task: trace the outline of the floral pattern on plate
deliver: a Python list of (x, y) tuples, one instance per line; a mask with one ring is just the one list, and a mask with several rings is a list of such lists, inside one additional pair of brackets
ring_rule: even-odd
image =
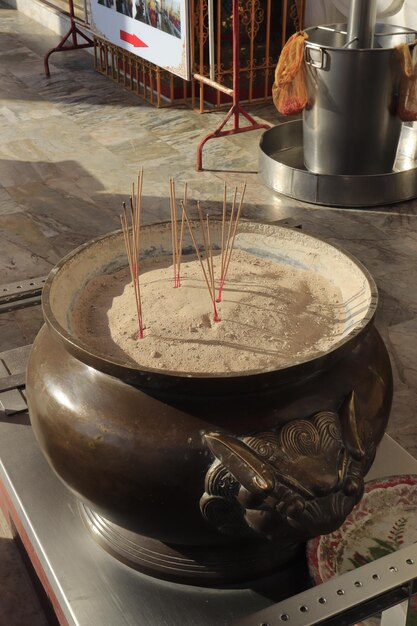
[[(417, 475), (403, 475), (374, 480), (366, 484), (364, 496), (356, 506), (339, 529), (327, 535), (323, 535), (310, 541), (307, 546), (307, 558), (310, 574), (315, 584), (319, 584), (345, 572), (349, 571), (417, 542)], [(415, 601), (411, 603), (414, 609), (408, 617), (407, 626), (417, 626), (417, 605)], [(378, 620), (372, 619), (361, 623), (365, 625), (377, 624)]]

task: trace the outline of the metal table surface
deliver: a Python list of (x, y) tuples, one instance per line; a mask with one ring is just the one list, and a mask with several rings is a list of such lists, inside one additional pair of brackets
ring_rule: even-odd
[[(0, 423), (0, 479), (6, 499), (6, 507), (14, 509), (12, 517), (18, 516), (23, 529), (18, 530), (32, 561), (39, 563), (45, 578), (44, 585), (55, 597), (66, 623), (72, 626), (122, 626), (126, 625), (183, 626), (229, 625), (239, 618), (266, 607), (300, 590), (306, 583), (303, 562), (297, 563), (275, 575), (241, 587), (217, 588), (199, 588), (156, 580), (132, 570), (107, 554), (88, 534), (79, 515), (77, 500), (61, 483), (49, 467), (39, 450), (29, 425), (22, 423), (11, 423), (7, 420)], [(390, 438), (385, 436), (369, 478), (393, 474), (417, 473), (417, 462)]]

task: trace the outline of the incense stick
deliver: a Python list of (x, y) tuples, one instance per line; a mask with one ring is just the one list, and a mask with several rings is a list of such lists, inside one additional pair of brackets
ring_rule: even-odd
[(142, 308), (140, 287), (139, 272), (139, 253), (140, 237), (141, 219), (142, 197), (143, 173), (143, 169), (142, 167), (138, 175), (138, 182), (136, 199), (135, 208), (135, 226), (136, 230), (135, 243), (136, 277), (138, 296), (139, 306), (141, 321), (142, 332), (140, 335), (142, 339), (143, 335), (143, 331)]
[(238, 210), (235, 221), (233, 230), (233, 234), (231, 243), (227, 258), (225, 264), (224, 272), (223, 277), (223, 284), (224, 284), (226, 277), (231, 258), (238, 225), (240, 217), (247, 184), (245, 180), (245, 182), (241, 194)]
[(222, 279), (224, 268), (224, 255), (225, 233), (226, 214), (227, 210), (227, 186), (225, 181), (224, 183), (223, 205), (222, 220), (221, 243), (221, 269), (220, 276)]
[[(132, 223), (132, 235), (133, 235), (131, 252), (132, 258), (132, 277), (135, 290), (135, 296), (137, 300), (138, 317), (139, 327), (139, 338), (143, 338), (143, 330), (142, 309), (140, 288), (139, 275), (139, 256), (138, 249), (135, 242), (139, 241), (139, 237), (136, 235), (137, 223), (137, 219), (135, 213)], [(128, 225), (126, 219), (126, 228), (128, 234)]]
[(139, 251), (140, 226), (141, 217), (142, 199), (143, 175), (143, 166), (138, 174), (137, 190), (136, 203), (137, 229), (137, 241), (136, 239), (137, 250)]
[[(185, 223), (184, 212), (182, 211), (180, 236), (178, 238), (177, 201), (176, 203), (175, 182), (171, 177), (170, 182), (170, 194), (171, 216), (172, 247), (174, 279), (174, 287), (180, 287), (181, 283), (181, 271), (182, 249)], [(188, 186), (185, 182), (184, 193), (184, 198), (183, 202), (185, 206), (187, 202), (187, 192)]]
[[(220, 279), (219, 290), (216, 302), (221, 302), (222, 293), (228, 270), (231, 258), (238, 225), (243, 205), (243, 201), (245, 194), (247, 182), (245, 181), (241, 194), (238, 209), (233, 224), (234, 211), (236, 202), (237, 190), (237, 186), (235, 189), (232, 208), (230, 217), (227, 241), (224, 260), (223, 269)], [(231, 234), (231, 240), (229, 239)]]
[(178, 280), (178, 276), (177, 269), (179, 253), (178, 246), (178, 232), (177, 209), (176, 201), (175, 184), (174, 179), (172, 183), (173, 195), (173, 226), (174, 230), (175, 250), (175, 262), (174, 271), (176, 275), (175, 283), (174, 287), (179, 287)]
[[(239, 188), (235, 187), (234, 192), (232, 205), (230, 217), (229, 222), (226, 244), (223, 255), (223, 260), (219, 284), (219, 288), (218, 295), (216, 301), (221, 302), (223, 288), (225, 277), (224, 278), (225, 270), (225, 266), (227, 257), (227, 253), (229, 246), (232, 229), (235, 208), (238, 189)], [(224, 214), (226, 218), (226, 211)]]
[[(179, 248), (178, 262), (177, 269), (177, 279), (178, 287), (182, 286), (181, 285), (181, 269), (182, 253), (183, 241), (185, 221), (184, 209), (182, 212), (180, 237)], [(187, 206), (187, 196), (188, 186), (186, 181), (184, 188), (184, 198), (183, 200), (184, 206)]]
[(237, 196), (238, 191), (238, 187), (236, 186), (234, 190), (233, 200), (232, 205), (229, 223), (227, 238), (225, 250), (226, 255), (227, 257), (227, 251), (229, 247), (230, 240), (233, 222)]
[(190, 234), (196, 253), (196, 254), (201, 266), (206, 283), (213, 305), (214, 313), (214, 317), (216, 321), (219, 321), (216, 304), (215, 298), (215, 294), (212, 290), (212, 288), (207, 276), (207, 275), (201, 255), (198, 249), (198, 247), (189, 219), (188, 214), (183, 201), (181, 201), (182, 207)]
[(213, 254), (211, 234), (210, 225), (209, 215), (206, 216), (207, 224), (208, 251), (208, 257), (207, 261), (210, 268), (210, 274), (212, 290), (212, 297), (214, 309), (214, 321), (219, 322), (220, 320), (217, 309), (216, 305), (215, 294), (214, 266), (213, 259)]
[(204, 220), (201, 207), (200, 201), (197, 201), (197, 206), (199, 217), (200, 225), (200, 229), (202, 233), (202, 236), (203, 242), (206, 258), (206, 262), (209, 274), (211, 277), (210, 270), (209, 255), (207, 238), (204, 224)]
[(208, 228), (207, 237), (205, 231), (203, 215), (202, 214), (201, 205), (199, 201), (197, 201), (197, 205), (199, 216), (200, 223), (200, 227), (202, 232), (203, 242), (205, 250), (207, 267), (212, 287), (212, 291), (210, 290), (214, 308), (214, 318), (215, 322), (220, 321), (217, 310), (216, 305), (214, 281), (214, 269), (212, 263), (212, 253), (211, 246), (208, 241), (209, 227), (209, 221), (208, 224)]
[(171, 219), (171, 224), (172, 246), (173, 269), (174, 277), (174, 288), (176, 288), (178, 280), (177, 279), (177, 254), (176, 256), (177, 244), (174, 222), (176, 221), (176, 216), (174, 213), (174, 193), (175, 195), (174, 186), (174, 182), (172, 178), (170, 178), (170, 197)]
[(135, 273), (133, 267), (133, 260), (131, 252), (131, 247), (129, 237), (129, 230), (127, 220), (126, 207), (124, 202), (123, 204), (124, 214), (120, 216), (123, 233), (124, 237), (125, 245), (127, 253), (132, 282), (134, 289), (135, 299), (137, 312), (139, 331), (139, 336), (141, 329), (141, 310), (135, 277)]
[(123, 213), (120, 217), (129, 266), (134, 290), (139, 330), (139, 338), (143, 339), (143, 327), (142, 310), (139, 275), (139, 244), (140, 240), (141, 210), (141, 201), (143, 169), (138, 178), (138, 187), (135, 197), (135, 188), (133, 183), (132, 190), (132, 197), (130, 198), (131, 220), (132, 240), (130, 240), (130, 236), (126, 205), (123, 201)]
[[(135, 255), (136, 247), (136, 227), (135, 210), (133, 202), (133, 197), (132, 196), (129, 198), (130, 202), (131, 221), (132, 227), (132, 240), (131, 247), (132, 261), (132, 265), (134, 276), (134, 283), (136, 283), (136, 273), (137, 269), (136, 262), (136, 253)], [(134, 184), (133, 186), (132, 191), (134, 195)]]

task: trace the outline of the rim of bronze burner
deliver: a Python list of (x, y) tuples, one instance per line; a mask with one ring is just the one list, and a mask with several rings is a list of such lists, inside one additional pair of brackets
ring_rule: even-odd
[[(109, 375), (114, 376), (138, 388), (164, 390), (177, 394), (186, 393), (210, 394), (214, 389), (217, 393), (247, 395), (259, 390), (275, 392), (277, 387), (314, 377), (335, 363), (354, 348), (372, 327), (378, 301), (378, 290), (372, 275), (358, 259), (343, 248), (319, 237), (296, 231), (298, 236), (320, 241), (326, 245), (334, 248), (351, 260), (362, 272), (367, 282), (371, 295), (368, 310), (359, 323), (346, 335), (328, 350), (312, 357), (288, 365), (236, 372), (212, 373), (192, 373), (141, 367), (130, 360), (124, 361), (112, 358), (94, 350), (64, 329), (53, 314), (49, 301), (51, 287), (57, 273), (70, 259), (92, 245), (107, 238), (121, 236), (123, 231), (119, 229), (88, 241), (74, 249), (59, 261), (50, 272), (44, 285), (42, 293), (42, 308), (45, 321), (54, 334), (66, 347), (71, 354), (89, 366)], [(241, 224), (264, 225), (272, 227), (278, 231), (289, 229), (265, 221), (241, 220)], [(144, 229), (171, 224), (165, 221), (141, 226)], [(218, 218), (212, 221), (222, 223)], [(193, 223), (200, 223), (195, 220), (189, 220)]]

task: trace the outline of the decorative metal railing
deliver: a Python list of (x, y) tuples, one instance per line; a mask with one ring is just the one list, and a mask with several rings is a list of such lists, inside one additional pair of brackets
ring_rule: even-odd
[[(270, 98), (276, 62), (283, 44), (290, 34), (303, 27), (304, 0), (240, 0), (239, 7), (240, 29), (240, 96), (242, 102), (266, 101)], [(158, 107), (171, 105), (175, 102), (184, 101), (201, 112), (230, 105), (230, 98), (227, 94), (199, 81), (193, 80), (189, 83), (99, 37), (95, 37), (95, 69), (116, 81)], [(210, 60), (214, 60), (214, 67), (211, 73), (216, 83), (224, 85), (226, 91), (232, 88), (233, 81), (232, 48), (232, 0), (213, 0), (213, 22), (214, 40), (210, 41), (214, 48), (210, 56), (209, 19), (209, 0), (190, 0), (191, 54), (192, 73), (210, 78)]]
[[(266, 100), (270, 98), (276, 62), (283, 44), (290, 34), (302, 27), (305, 1), (289, 0), (278, 2), (271, 0), (241, 0), (239, 4), (240, 32), (240, 79), (241, 101), (250, 102), (257, 100)], [(216, 82), (231, 88), (233, 79), (232, 56), (232, 0), (213, 0), (215, 43), (215, 58), (214, 77)], [(192, 52), (193, 73), (209, 77), (209, 40), (208, 17), (209, 0), (191, 0), (191, 30), (194, 34)], [(192, 106), (202, 111), (211, 106), (219, 107), (224, 104), (229, 104), (230, 100), (223, 94), (206, 85), (192, 82)]]

